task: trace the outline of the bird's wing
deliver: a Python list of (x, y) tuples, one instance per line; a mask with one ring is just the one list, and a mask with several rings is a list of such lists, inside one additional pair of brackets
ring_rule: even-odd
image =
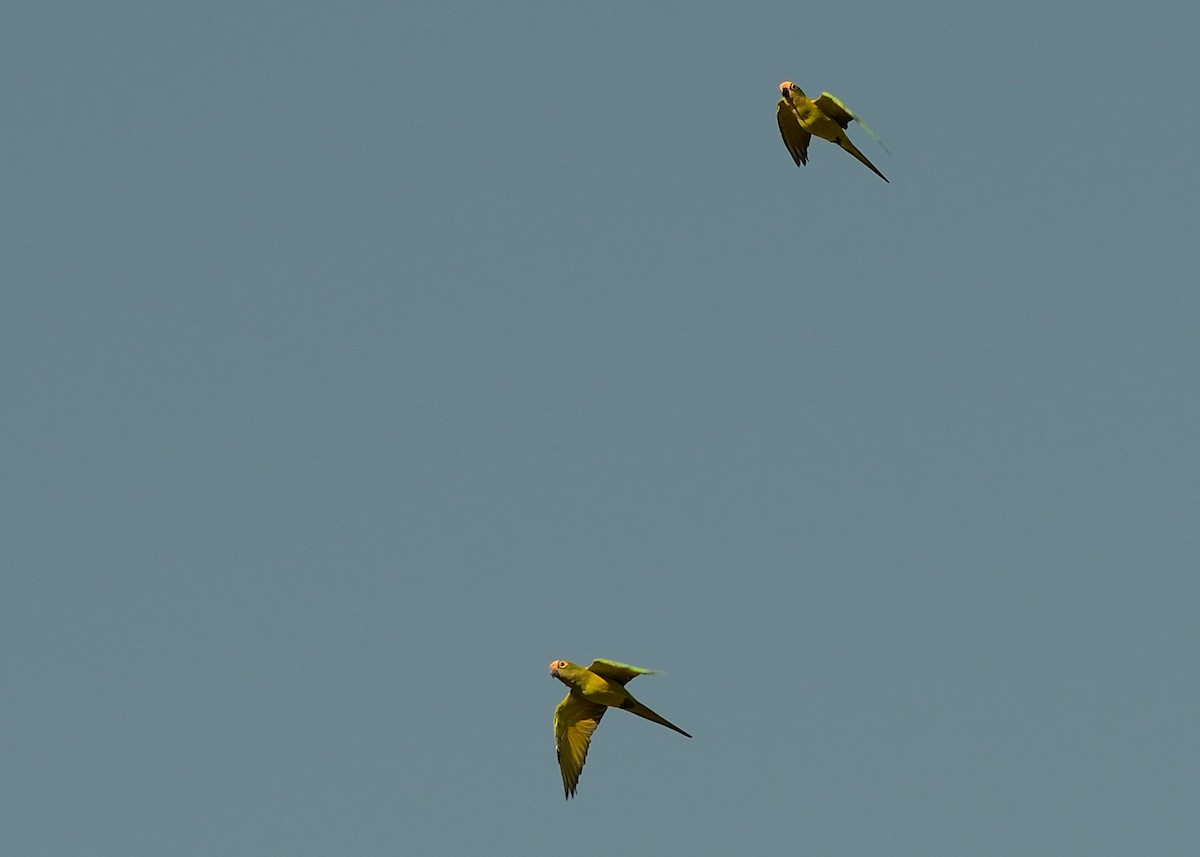
[(569, 692), (556, 709), (554, 719), (555, 745), (564, 787), (564, 795), (568, 798), (575, 794), (579, 778), (586, 759), (592, 734), (600, 721), (606, 709), (603, 705), (588, 702)]
[(890, 151), (882, 141), (868, 125), (859, 117), (855, 116), (855, 120), (864, 130), (871, 137), (883, 148), (886, 153), (890, 155)]
[(824, 91), (815, 103), (824, 113), (834, 119), (843, 129), (847, 128), (850, 121), (856, 121), (890, 156), (890, 152), (871, 128), (858, 116), (852, 113), (846, 105), (830, 93)]
[(605, 679), (624, 686), (627, 682), (640, 675), (654, 674), (656, 671), (629, 665), (605, 659), (595, 659), (587, 669)]
[(811, 136), (801, 125), (793, 109), (786, 99), (780, 99), (777, 106), (777, 120), (783, 141), (798, 167), (807, 163), (807, 152)]
[(843, 129), (847, 128), (850, 122), (856, 118), (845, 104), (828, 92), (823, 92), (815, 101), (816, 106), (827, 116), (835, 121)]

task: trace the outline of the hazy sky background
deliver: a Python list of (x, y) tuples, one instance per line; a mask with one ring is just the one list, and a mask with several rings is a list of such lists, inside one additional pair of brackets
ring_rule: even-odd
[[(1200, 854), (1200, 396), (1200, 187), (1196, 3), (345, 3), (282, 3), (7, 3), (0, 19), (3, 144), (0, 337), (4, 429), (0, 550), (0, 852), (9, 855), (998, 855)], [(564, 803), (549, 721), (565, 689), (546, 672), (551, 659), (596, 656), (667, 670), (630, 688), (694, 740), (615, 711), (598, 729), (577, 799)], [(814, 139), (807, 168), (795, 168), (774, 125), (778, 83), (835, 92), (878, 130), (893, 156), (850, 129), (891, 185), (830, 144)]]

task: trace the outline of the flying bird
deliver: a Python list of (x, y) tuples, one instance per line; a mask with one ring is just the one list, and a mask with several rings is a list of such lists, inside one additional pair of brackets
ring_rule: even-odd
[(579, 778), (586, 759), (592, 734), (608, 707), (620, 708), (673, 730), (689, 738), (693, 737), (636, 700), (625, 688), (625, 684), (639, 675), (652, 674), (656, 671), (598, 658), (586, 668), (561, 659), (549, 663), (550, 674), (568, 686), (569, 691), (557, 707), (554, 716), (555, 747), (563, 781), (565, 798), (575, 796)]
[(882, 146), (882, 142), (867, 125), (832, 94), (824, 91), (815, 101), (807, 97), (797, 84), (784, 80), (779, 86), (781, 98), (777, 105), (777, 120), (785, 145), (798, 167), (807, 163), (807, 151), (811, 136), (816, 136), (836, 144), (856, 158), (886, 182), (887, 178), (850, 141), (845, 131), (851, 121), (856, 121)]

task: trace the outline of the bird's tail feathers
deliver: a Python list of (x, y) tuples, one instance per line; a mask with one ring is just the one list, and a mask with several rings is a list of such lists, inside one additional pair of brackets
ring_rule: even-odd
[(844, 133), (837, 142), (846, 151), (852, 155), (871, 170), (878, 176), (886, 182), (890, 182), (878, 168), (864, 155), (854, 145)]
[(631, 698), (627, 702), (622, 704), (621, 708), (646, 719), (664, 726), (689, 738), (693, 738), (690, 734), (686, 732), (636, 700)]

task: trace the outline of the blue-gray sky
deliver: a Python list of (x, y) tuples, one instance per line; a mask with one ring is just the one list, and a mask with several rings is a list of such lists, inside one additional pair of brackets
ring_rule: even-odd
[[(298, 3), (9, 3), (0, 22), (0, 87), (4, 108), (0, 315), (3, 396), (0, 852), (16, 855), (626, 854), (1191, 855), (1200, 850), (1197, 652), (1200, 648), (1200, 331), (1195, 4), (878, 3), (334, 4)], [(596, 656), (668, 670), (630, 686), (642, 700), (695, 735), (693, 741), (616, 711), (599, 727), (576, 800), (563, 802), (549, 722), (564, 689), (546, 673), (550, 659)], [(778, 83), (834, 92), (873, 124), (893, 156), (850, 129), (891, 185), (819, 139), (797, 170), (774, 126)]]

